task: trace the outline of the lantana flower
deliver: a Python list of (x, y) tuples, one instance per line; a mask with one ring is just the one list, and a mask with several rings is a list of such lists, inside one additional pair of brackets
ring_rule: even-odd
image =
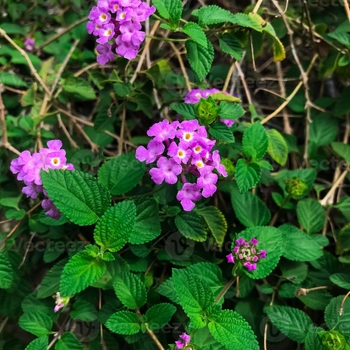
[(191, 337), (191, 336), (186, 333), (184, 333), (179, 336), (180, 340), (176, 341), (175, 342), (175, 346), (176, 344), (175, 350), (182, 350), (180, 349), (192, 350), (192, 348), (188, 347)]
[(35, 47), (35, 43), (34, 39), (30, 38), (28, 38), (24, 43), (24, 47), (25, 51), (30, 52), (34, 51)]

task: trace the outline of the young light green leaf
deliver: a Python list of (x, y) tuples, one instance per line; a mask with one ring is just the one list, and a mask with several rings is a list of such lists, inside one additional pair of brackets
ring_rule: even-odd
[(305, 340), (305, 350), (325, 350), (324, 346), (322, 344), (320, 339), (318, 335), (321, 331), (324, 331), (324, 329), (320, 327), (316, 327), (313, 325), (311, 325), (308, 330)]
[(125, 335), (129, 335), (136, 334), (140, 331), (140, 322), (137, 315), (135, 313), (128, 311), (120, 311), (113, 314), (108, 320), (105, 325), (108, 329), (117, 334)]
[(97, 244), (112, 252), (120, 251), (128, 241), (136, 221), (136, 207), (133, 201), (124, 201), (117, 204), (108, 210), (97, 223), (94, 232), (94, 238)]
[(195, 108), (193, 104), (185, 103), (177, 103), (171, 105), (171, 108), (181, 115), (187, 120), (197, 119), (196, 118), (195, 111)]
[(298, 221), (306, 231), (307, 233), (311, 233), (318, 232), (323, 228), (326, 218), (326, 214), (321, 204), (316, 200), (311, 198), (307, 198), (298, 202), (296, 210), (298, 219)]
[(80, 95), (80, 96), (86, 100), (91, 100), (96, 99), (96, 95), (94, 90), (90, 84), (87, 80), (81, 78), (77, 78), (73, 76), (71, 76), (64, 82), (63, 86), (63, 90), (69, 93), (76, 94)]
[(244, 159), (240, 159), (237, 161), (235, 174), (238, 188), (240, 192), (244, 192), (247, 191), (253, 187), (259, 182), (261, 175), (261, 169), (259, 165), (255, 163), (247, 163)]
[(42, 336), (32, 341), (25, 349), (26, 350), (40, 350), (47, 349), (48, 345), (48, 336)]
[(268, 147), (267, 151), (275, 162), (281, 165), (285, 165), (287, 160), (288, 154), (288, 147), (286, 142), (282, 135), (276, 130), (275, 129), (271, 129), (267, 131), (268, 141)]
[(323, 252), (320, 245), (309, 235), (301, 231), (296, 227), (292, 225), (288, 224), (283, 225), (278, 228), (282, 232), (283, 242), (283, 251), (282, 255), (286, 258), (293, 261), (311, 261), (316, 260), (322, 256)]
[(33, 311), (29, 313), (25, 313), (20, 317), (19, 322), (20, 327), (26, 331), (35, 335), (38, 337), (44, 336), (50, 334), (53, 323), (52, 319), (45, 312), (37, 310), (38, 311)]
[(211, 43), (207, 40), (207, 46), (206, 48), (196, 42), (192, 40), (188, 40), (186, 43), (187, 57), (191, 67), (197, 75), (200, 81), (201, 81), (206, 77), (209, 72), (213, 62), (214, 56), (214, 49)]
[(274, 61), (275, 62), (281, 61), (285, 59), (286, 55), (285, 49), (282, 43), (277, 36), (275, 31), (273, 27), (270, 23), (264, 22), (266, 23), (262, 27), (263, 32), (269, 34), (273, 41), (273, 45)]
[(166, 19), (169, 19), (170, 25), (172, 29), (176, 29), (177, 28), (181, 18), (183, 9), (181, 0), (152, 0), (153, 4), (156, 8), (160, 15)]
[(254, 161), (260, 160), (265, 154), (268, 148), (268, 137), (266, 131), (262, 125), (258, 121), (247, 128), (243, 134), (242, 149), (243, 152), (246, 157)]
[(135, 153), (128, 153), (117, 157), (109, 161), (102, 165), (98, 172), (98, 177), (99, 181), (107, 187), (113, 195), (118, 195), (123, 194), (129, 191), (135, 187), (141, 180), (145, 172), (145, 164), (138, 161), (135, 157)]
[(146, 302), (147, 295), (146, 294), (146, 290), (144, 284), (139, 277), (132, 273), (127, 271), (125, 271), (115, 277), (113, 285), (116, 294), (118, 298), (124, 305), (130, 309), (138, 309), (143, 306)]
[(350, 300), (348, 297), (344, 303), (341, 315), (339, 311), (343, 300), (345, 296), (341, 294), (339, 297), (333, 298), (329, 304), (326, 308), (325, 313), (325, 321), (329, 329), (335, 329), (340, 331), (346, 337), (350, 337), (350, 330), (349, 326), (350, 322)]
[(235, 60), (239, 61), (242, 59), (243, 55), (243, 49), (241, 44), (239, 40), (238, 40), (233, 32), (229, 33), (226, 33), (220, 37), (219, 38), (220, 49), (225, 53), (229, 54), (233, 56)]
[(350, 276), (349, 274), (341, 273), (335, 273), (330, 276), (330, 280), (335, 284), (342, 288), (347, 289), (345, 290), (350, 290)]
[(245, 114), (245, 111), (240, 104), (236, 103), (231, 103), (224, 101), (223, 100), (220, 104), (220, 110), (219, 115), (220, 113), (220, 118), (230, 120), (235, 120), (241, 117)]
[(197, 12), (198, 19), (201, 26), (205, 25), (218, 24), (228, 22), (233, 23), (235, 20), (235, 16), (231, 12), (220, 7), (215, 5), (212, 5), (208, 6), (202, 6)]
[(49, 169), (48, 173), (42, 169), (41, 176), (44, 188), (55, 205), (69, 220), (78, 225), (84, 226), (93, 224), (100, 218), (110, 205), (110, 195), (107, 189), (92, 176), (86, 173), (80, 171), (58, 170)]
[(228, 128), (228, 126), (221, 122), (214, 122), (209, 128), (209, 132), (212, 136), (218, 140), (229, 143), (234, 143), (235, 141), (232, 131)]
[(191, 239), (198, 242), (204, 242), (207, 237), (207, 232), (206, 228), (205, 223), (202, 217), (195, 212), (182, 212), (176, 216), (175, 220), (175, 224), (177, 228), (184, 237)]
[(62, 297), (71, 296), (78, 293), (83, 290), (90, 286), (95, 282), (102, 276), (106, 269), (106, 265), (103, 261), (96, 258), (91, 257), (87, 251), (81, 251), (74, 255), (68, 262), (65, 266), (62, 273), (60, 281), (60, 292)]
[(228, 226), (225, 217), (221, 211), (216, 207), (212, 206), (208, 206), (201, 209), (196, 209), (196, 212), (201, 216), (202, 216), (206, 223), (220, 249), (222, 247), (227, 230)]
[(26, 82), (21, 79), (21, 78), (14, 74), (12, 74), (8, 72), (1, 72), (0, 75), (0, 83), (7, 86), (22, 87), (26, 87), (28, 86)]
[(73, 333), (70, 333), (66, 332), (61, 336), (59, 341), (57, 342), (55, 346), (55, 350), (82, 350), (86, 349), (84, 347), (78, 340)]
[(255, 350), (259, 350), (259, 345), (257, 341), (256, 337), (249, 324), (245, 321), (243, 317), (236, 312), (232, 310), (222, 310), (218, 317), (212, 320), (208, 325), (210, 332), (217, 341), (224, 345), (226, 349), (231, 350), (240, 350), (244, 349)]
[(169, 303), (160, 303), (162, 304), (157, 304), (148, 309), (145, 315), (149, 329), (154, 330), (158, 330), (165, 326), (171, 319), (173, 315), (176, 311), (176, 307)]
[(186, 34), (193, 40), (197, 43), (205, 48), (209, 47), (208, 46), (208, 41), (204, 31), (202, 29), (197, 23), (191, 22), (187, 22), (182, 29), (182, 31)]
[(282, 306), (274, 305), (266, 308), (266, 312), (273, 325), (288, 337), (293, 340), (299, 343), (305, 342), (306, 334), (306, 330), (312, 325), (312, 321), (309, 316), (302, 311), (298, 309), (286, 306)]

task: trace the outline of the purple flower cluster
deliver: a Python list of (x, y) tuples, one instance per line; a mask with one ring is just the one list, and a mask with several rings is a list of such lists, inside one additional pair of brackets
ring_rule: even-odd
[[(98, 53), (97, 60), (99, 64), (104, 65), (108, 62), (114, 60), (114, 54), (112, 50), (115, 49), (117, 54), (129, 60), (134, 59), (137, 55), (139, 48), (145, 37), (145, 32), (141, 31), (142, 27), (140, 22), (143, 22), (156, 11), (155, 6), (150, 6), (146, 3), (139, 0), (98, 0), (97, 6), (94, 6), (89, 13), (89, 21), (87, 24), (87, 29), (88, 33), (98, 37), (96, 49)], [(113, 40), (113, 44), (108, 43)]]
[[(48, 197), (46, 192), (43, 188), (40, 173), (41, 169), (47, 170), (50, 169), (61, 169), (74, 170), (73, 164), (66, 164), (66, 154), (65, 150), (61, 149), (63, 143), (59, 140), (52, 140), (47, 143), (48, 148), (43, 148), (38, 152), (31, 154), (28, 150), (24, 151), (15, 159), (11, 161), (10, 169), (13, 174), (17, 174), (17, 180), (24, 181), (25, 187), (23, 187), (22, 192), (29, 198), (36, 199), (39, 193), (43, 193), (47, 197)], [(50, 199), (47, 198), (42, 201), (42, 208), (46, 211), (46, 215), (58, 220), (61, 216), (59, 211)]]
[(192, 348), (187, 347), (189, 343), (191, 338), (187, 333), (184, 333), (179, 336), (180, 340), (176, 341), (175, 342), (175, 346), (176, 344), (175, 350), (185, 349), (188, 350), (192, 350)]
[[(199, 89), (195, 89), (189, 92), (185, 97), (184, 102), (190, 104), (196, 104), (200, 102), (200, 99), (205, 99), (212, 95), (216, 93), (220, 93), (221, 91), (215, 88), (211, 89), (203, 90)], [(220, 119), (220, 121), (230, 127), (234, 124), (234, 120)]]
[[(221, 175), (226, 177), (227, 173), (224, 165), (220, 163), (221, 159), (218, 150), (211, 152), (216, 141), (207, 138), (207, 132), (205, 126), (200, 126), (197, 120), (193, 120), (180, 122), (176, 121), (171, 123), (167, 120), (155, 124), (148, 130), (147, 135), (154, 138), (148, 143), (147, 148), (141, 146), (136, 149), (136, 158), (141, 162), (145, 161), (146, 164), (157, 162), (157, 167), (151, 168), (150, 173), (151, 177), (154, 182), (159, 185), (164, 181), (169, 184), (173, 184), (177, 183), (179, 174), (183, 183), (182, 189), (178, 192), (177, 197), (185, 211), (190, 211), (196, 206), (194, 202), (198, 201), (203, 197), (207, 198), (212, 196), (217, 190), (216, 184), (218, 180), (218, 175), (214, 173), (214, 168)], [(197, 178), (196, 183), (188, 183), (185, 175), (189, 173), (194, 174)]]
[(240, 261), (244, 267), (246, 267), (249, 271), (256, 270), (257, 266), (257, 262), (261, 259), (266, 258), (267, 251), (263, 250), (258, 250), (257, 248), (258, 240), (254, 238), (251, 239), (250, 242), (246, 242), (243, 238), (240, 238), (234, 242), (236, 242), (235, 248), (234, 246), (233, 252), (226, 256), (228, 263), (234, 263)]
[(35, 47), (35, 43), (34, 39), (28, 38), (24, 43), (24, 48), (27, 52), (31, 52), (33, 51)]

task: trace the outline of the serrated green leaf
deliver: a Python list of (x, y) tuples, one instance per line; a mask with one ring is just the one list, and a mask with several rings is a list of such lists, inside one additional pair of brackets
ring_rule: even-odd
[(93, 224), (100, 218), (110, 205), (110, 195), (107, 189), (92, 176), (86, 173), (79, 171), (54, 170), (50, 169), (49, 172), (41, 170), (41, 176), (44, 188), (55, 205), (69, 220), (78, 225), (84, 226)]
[(201, 216), (200, 216), (194, 212), (182, 212), (176, 216), (175, 220), (175, 224), (177, 228), (184, 237), (191, 239), (198, 242), (203, 242), (207, 239), (207, 234), (206, 227), (204, 221)]
[(177, 28), (181, 18), (183, 9), (181, 0), (153, 0), (153, 5), (154, 5), (161, 16), (167, 19), (169, 19), (170, 25), (172, 29), (176, 29)]
[(312, 320), (302, 311), (298, 309), (290, 307), (274, 305), (266, 308), (266, 312), (269, 318), (276, 328), (278, 329), (288, 337), (293, 340), (299, 343), (304, 343), (306, 336), (306, 331), (312, 324)]
[(175, 303), (179, 303), (178, 300), (175, 290), (173, 282), (172, 277), (171, 277), (167, 279), (167, 280), (160, 284), (160, 286), (156, 289), (157, 293), (166, 297)]
[(197, 23), (191, 22), (187, 22), (182, 29), (182, 31), (186, 34), (193, 40), (197, 43), (205, 48), (207, 48), (208, 44), (208, 41), (204, 31), (202, 29)]
[(113, 195), (118, 195), (123, 194), (129, 191), (135, 187), (141, 180), (145, 172), (145, 165), (143, 162), (139, 162), (135, 157), (135, 153), (128, 153), (117, 157), (109, 161), (102, 165), (98, 172), (98, 177), (99, 181), (107, 187)]
[(218, 24), (228, 22), (233, 23), (235, 20), (235, 16), (230, 12), (218, 6), (214, 5), (209, 5), (211, 6), (204, 6), (199, 9), (196, 14), (198, 16), (199, 24), (201, 26), (205, 25)]
[(314, 143), (318, 147), (327, 145), (334, 141), (336, 137), (338, 130), (338, 124), (337, 119), (331, 116), (326, 113), (321, 113), (314, 117), (313, 121), (310, 125), (310, 141)]
[(341, 211), (341, 212), (350, 223), (350, 197), (345, 196), (340, 199), (340, 201), (333, 207), (335, 207)]
[(238, 188), (240, 192), (244, 192), (247, 191), (253, 187), (259, 182), (261, 175), (261, 169), (259, 165), (255, 163), (247, 163), (244, 159), (240, 159), (237, 161), (235, 175)]
[(60, 281), (60, 292), (62, 297), (71, 296), (78, 293), (83, 290), (90, 286), (95, 282), (102, 276), (106, 269), (106, 265), (103, 261), (96, 258), (91, 257), (87, 251), (81, 251), (74, 255), (68, 262), (65, 266), (62, 273)]
[(267, 224), (270, 220), (271, 216), (270, 212), (264, 202), (256, 195), (250, 192), (240, 193), (236, 186), (232, 186), (230, 191), (231, 197), (231, 201), (235, 214), (237, 218), (244, 226), (248, 227), (261, 226)]
[(349, 274), (339, 273), (335, 273), (337, 274), (333, 274), (330, 276), (330, 280), (335, 284), (342, 288), (347, 289), (345, 290), (350, 290), (350, 276)]
[(130, 83), (119, 82), (113, 84), (113, 89), (117, 96), (124, 98), (125, 97), (132, 92), (132, 87)]
[[(243, 152), (246, 157), (254, 161), (260, 160), (265, 154), (268, 148), (268, 137), (266, 131), (262, 125), (258, 121), (247, 128), (243, 134), (242, 149)], [(251, 151), (254, 150), (254, 152)]]
[(307, 233), (311, 233), (318, 232), (322, 229), (325, 223), (326, 218), (326, 214), (323, 208), (320, 203), (316, 200), (311, 198), (307, 198), (298, 202), (296, 210), (298, 219), (298, 221), (306, 231)]
[(76, 94), (80, 95), (82, 97), (86, 100), (91, 100), (96, 99), (96, 95), (94, 89), (93, 89), (88, 81), (84, 79), (71, 76), (64, 82), (63, 86), (63, 90), (69, 93)]
[(162, 304), (157, 304), (148, 309), (145, 315), (149, 329), (154, 330), (158, 330), (165, 326), (171, 319), (173, 315), (176, 311), (176, 307), (171, 304), (167, 303), (160, 303)]
[(238, 40), (233, 32), (229, 33), (226, 33), (220, 37), (219, 38), (220, 49), (225, 53), (229, 54), (233, 56), (235, 60), (239, 61), (242, 59), (243, 55), (243, 49), (241, 44), (239, 40)]
[(124, 201), (117, 204), (108, 210), (97, 223), (94, 232), (94, 238), (97, 243), (105, 249), (113, 252), (120, 251), (128, 241), (131, 233), (134, 228), (136, 220), (136, 207), (133, 201)]
[(249, 272), (245, 270), (244, 271), (248, 276), (254, 279), (260, 279), (265, 277), (269, 275), (277, 265), (279, 261), (282, 254), (283, 244), (282, 235), (281, 231), (276, 228), (268, 226), (258, 226), (249, 228), (241, 232), (238, 237), (241, 237), (247, 241), (251, 241), (251, 238), (255, 238), (259, 240), (258, 247), (261, 250), (266, 250), (267, 254), (266, 258), (260, 260), (257, 265), (257, 269), (253, 271)]
[(259, 345), (256, 339), (256, 337), (249, 324), (245, 321), (243, 317), (236, 312), (231, 310), (223, 310), (218, 317), (211, 321), (208, 326), (211, 333), (216, 340), (222, 344), (229, 350), (243, 350), (241, 349), (257, 350), (259, 349)]
[(47, 349), (48, 345), (48, 337), (46, 336), (42, 336), (32, 341), (25, 349), (26, 350), (40, 350)]
[(208, 39), (206, 48), (200, 45), (196, 42), (192, 40), (188, 40), (186, 43), (187, 57), (191, 67), (197, 75), (200, 81), (201, 81), (206, 77), (210, 70), (213, 62), (214, 56), (214, 49), (212, 45)]
[(108, 320), (105, 325), (108, 329), (117, 334), (126, 335), (130, 335), (138, 333), (140, 330), (140, 323), (138, 317), (135, 313), (128, 311), (120, 311), (113, 314)]
[(73, 333), (68, 333), (66, 332), (61, 336), (59, 341), (57, 342), (55, 346), (55, 350), (83, 350), (85, 349), (83, 345), (79, 342)]
[(230, 120), (235, 120), (241, 117), (245, 114), (245, 111), (240, 104), (236, 103), (231, 103), (224, 101), (223, 100), (220, 104), (220, 118)]
[(350, 163), (350, 145), (339, 142), (334, 142), (331, 144), (334, 151), (348, 163)]
[(50, 334), (53, 323), (52, 319), (42, 311), (33, 311), (29, 313), (24, 313), (20, 318), (18, 322), (20, 327), (26, 331), (35, 335), (38, 337), (44, 336)]
[(297, 298), (304, 303), (307, 307), (311, 309), (316, 310), (324, 311), (326, 307), (329, 303), (332, 298), (332, 295), (328, 292), (324, 290), (314, 290), (316, 291), (311, 291), (309, 292), (305, 295), (298, 296)]
[(144, 284), (139, 277), (134, 274), (126, 271), (115, 277), (113, 285), (115, 292), (119, 300), (127, 307), (131, 309), (138, 309), (143, 306), (146, 302), (146, 290)]
[(171, 108), (181, 115), (187, 120), (189, 120), (196, 119), (195, 110), (194, 104), (182, 103), (171, 104)]
[(15, 87), (26, 87), (28, 86), (26, 82), (16, 75), (12, 74), (8, 72), (1, 72), (0, 75), (0, 83), (4, 85)]
[(311, 325), (308, 330), (305, 340), (305, 350), (325, 350), (325, 349), (322, 344), (318, 335), (319, 332), (324, 331), (324, 329), (320, 327), (316, 327), (313, 325)]
[(339, 297), (333, 298), (329, 304), (326, 308), (325, 313), (325, 321), (329, 329), (334, 329), (338, 330), (346, 337), (350, 337), (350, 330), (349, 326), (350, 322), (350, 300), (348, 297), (344, 303), (341, 316), (339, 311), (343, 300), (345, 296), (341, 294)]
[(215, 240), (220, 249), (222, 247), (227, 230), (228, 226), (225, 218), (221, 211), (217, 207), (209, 206), (201, 209), (196, 209), (196, 211), (206, 222), (210, 231), (214, 237)]
[(133, 244), (141, 244), (149, 242), (156, 238), (160, 235), (161, 231), (159, 215), (159, 210), (157, 202), (152, 198), (138, 198), (134, 201), (136, 205), (136, 222), (133, 230), (128, 241)]
[(228, 126), (221, 122), (215, 122), (210, 126), (208, 131), (212, 136), (218, 140), (229, 143), (234, 143), (235, 141), (232, 131), (228, 128)]
[(270, 36), (273, 40), (273, 48), (274, 58), (274, 62), (282, 61), (286, 58), (286, 54), (285, 49), (282, 43), (277, 36), (275, 31), (273, 27), (270, 23), (264, 23), (266, 24), (262, 26), (263, 33), (264, 32), (270, 35)]
[(14, 269), (9, 258), (7, 253), (6, 252), (2, 252), (1, 254), (0, 252), (0, 282), (1, 280), (0, 288), (3, 289), (9, 289), (14, 281), (15, 277)]
[(311, 261), (316, 260), (322, 256), (323, 252), (320, 245), (309, 235), (301, 231), (296, 227), (292, 225), (288, 224), (283, 225), (278, 228), (282, 232), (283, 240), (283, 251), (282, 255), (286, 258), (293, 261)]
[(270, 155), (274, 161), (281, 165), (285, 165), (287, 161), (288, 153), (288, 147), (286, 142), (282, 135), (276, 130), (275, 129), (271, 129), (267, 131), (268, 141), (268, 147), (267, 151)]

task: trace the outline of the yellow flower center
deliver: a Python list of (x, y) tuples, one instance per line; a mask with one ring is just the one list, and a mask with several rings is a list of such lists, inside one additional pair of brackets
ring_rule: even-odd
[(125, 12), (121, 14), (120, 17), (122, 19), (124, 19), (126, 17), (126, 13)]
[(59, 165), (60, 163), (60, 162), (59, 158), (53, 158), (51, 161), (51, 163), (55, 166)]
[(106, 14), (101, 14), (100, 17), (101, 20), (104, 21), (108, 18), (107, 17)]
[(180, 150), (178, 152), (178, 156), (181, 158), (183, 158), (185, 155), (184, 151)]
[(198, 161), (197, 160), (196, 165), (198, 168), (203, 168), (204, 167), (204, 163), (202, 161)]
[(185, 133), (184, 137), (186, 141), (187, 140), (188, 141), (192, 139), (192, 137), (191, 133), (187, 133), (189, 132)]
[(200, 153), (202, 149), (201, 146), (197, 145), (194, 149), (195, 153)]
[(112, 32), (111, 29), (109, 29), (105, 32), (105, 36), (110, 36)]

